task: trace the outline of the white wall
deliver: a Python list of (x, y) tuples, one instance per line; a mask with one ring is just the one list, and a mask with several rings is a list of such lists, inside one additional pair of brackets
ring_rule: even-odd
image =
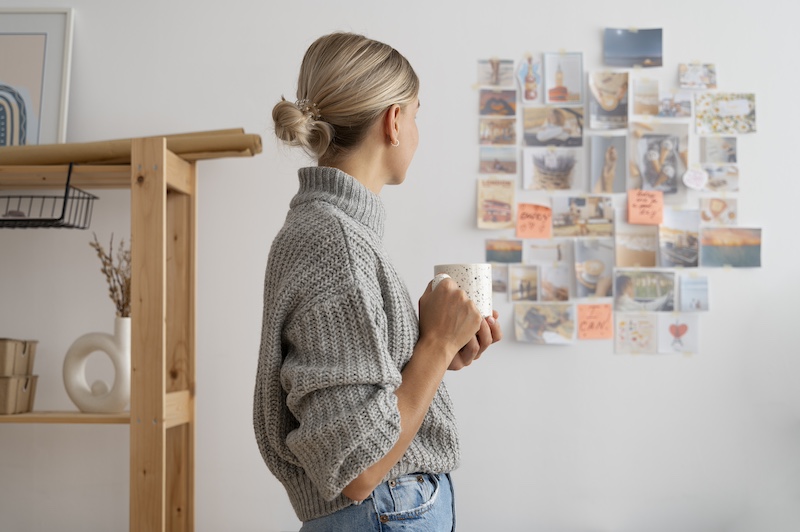
[[(295, 170), (303, 158), (277, 146), (270, 131), (270, 109), (282, 94), (293, 100), (299, 60), (311, 40), (331, 30), (353, 30), (390, 43), (408, 57), (422, 78), (421, 145), (405, 184), (382, 193), (389, 213), (386, 244), (415, 298), (422, 292), (435, 262), (482, 261), (483, 239), (496, 233), (474, 230), (477, 147), (476, 59), (492, 56), (519, 58), (525, 51), (583, 51), (586, 69), (601, 67), (601, 32), (604, 27), (664, 27), (664, 82), (673, 81), (678, 62), (701, 60), (717, 63), (720, 89), (757, 93), (758, 133), (740, 140), (741, 224), (764, 227), (763, 269), (709, 271), (713, 310), (702, 318), (701, 353), (691, 357), (614, 355), (611, 341), (583, 342), (564, 348), (539, 348), (513, 342), (509, 303), (497, 301), (508, 338), (468, 369), (447, 377), (460, 420), (464, 454), (457, 473), (459, 531), (629, 532), (794, 531), (800, 523), (800, 350), (797, 346), (796, 206), (800, 183), (795, 174), (798, 70), (792, 64), (800, 39), (784, 1), (674, 1), (664, 4), (619, 0), (574, 4), (535, 2), (379, 2), (360, 0), (333, 2), (40, 0), (40, 5), (76, 8), (68, 142), (236, 127), (264, 135), (264, 153), (253, 159), (230, 159), (201, 163), (198, 248), (196, 521), (198, 531), (285, 531), (299, 528), (284, 492), (262, 463), (251, 429), (251, 396), (259, 342), (262, 283), (266, 254), (296, 188)], [(120, 426), (33, 426), (4, 424), (0, 426), (0, 529), (22, 532), (48, 530), (112, 531), (128, 529), (128, 429)], [(62, 356), (72, 341), (88, 330), (112, 330), (114, 314), (86, 231), (7, 230), (0, 232), (0, 336), (39, 338), (37, 409), (71, 409), (61, 381)], [(128, 234), (128, 192), (102, 192), (91, 228), (101, 239)], [(0, 9), (20, 2), (0, 0)]]

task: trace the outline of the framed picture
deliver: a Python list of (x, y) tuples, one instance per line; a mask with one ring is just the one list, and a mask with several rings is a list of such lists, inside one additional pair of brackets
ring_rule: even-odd
[(65, 141), (73, 22), (73, 9), (0, 9), (0, 146), (61, 143)]

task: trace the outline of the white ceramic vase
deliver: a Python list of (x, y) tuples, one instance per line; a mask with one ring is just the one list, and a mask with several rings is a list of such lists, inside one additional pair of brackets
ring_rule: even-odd
[[(85, 334), (77, 339), (70, 347), (64, 359), (63, 372), (64, 385), (70, 398), (82, 412), (93, 413), (113, 413), (125, 411), (130, 399), (131, 349), (131, 326), (129, 317), (115, 317), (114, 335), (96, 332)], [(87, 381), (85, 372), (87, 359), (93, 353), (98, 351), (107, 354), (113, 365), (115, 373), (113, 384), (110, 389), (104, 381), (96, 380), (90, 387)]]

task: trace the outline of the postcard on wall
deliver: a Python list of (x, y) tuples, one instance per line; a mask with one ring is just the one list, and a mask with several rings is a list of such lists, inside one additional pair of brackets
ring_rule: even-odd
[(479, 173), (484, 174), (517, 174), (517, 167), (518, 153), (515, 147), (480, 146), (479, 151)]
[(675, 300), (675, 271), (653, 269), (649, 270), (631, 270), (617, 268), (614, 273), (614, 294), (615, 310), (622, 312), (641, 311), (647, 311), (670, 312), (674, 310)]
[(629, 224), (621, 215), (617, 220), (615, 228), (616, 266), (624, 268), (647, 268), (656, 266), (658, 242), (657, 226)]
[(508, 264), (504, 263), (492, 263), (492, 290), (493, 294), (502, 294), (506, 295), (508, 292)]
[(523, 138), (525, 146), (553, 146), (576, 147), (583, 146), (583, 107), (557, 107), (553, 106), (545, 107), (523, 107)]
[(700, 200), (700, 226), (733, 226), (738, 225), (738, 202), (736, 198), (724, 197), (702, 197)]
[(577, 318), (578, 324), (577, 337), (581, 340), (613, 339), (614, 328), (612, 308), (611, 304), (600, 303), (596, 304), (577, 304)]
[(558, 237), (613, 237), (614, 223), (614, 209), (612, 199), (606, 196), (591, 196), (573, 197), (561, 196), (552, 198), (553, 218), (553, 236)]
[(572, 250), (572, 241), (565, 239), (551, 239), (547, 240), (539, 240), (529, 241), (525, 243), (524, 256), (524, 262), (528, 264), (547, 265), (562, 263), (571, 264), (573, 259)]
[(579, 52), (563, 53), (543, 53), (544, 58), (545, 80), (545, 103), (550, 104), (573, 105), (581, 105), (583, 101), (583, 55)]
[(658, 350), (658, 315), (654, 313), (616, 312), (614, 316), (615, 353), (620, 354), (655, 354)]
[(659, 83), (657, 79), (642, 78), (634, 79), (633, 88), (633, 114), (655, 116), (659, 114), (659, 99), (660, 95), (659, 90)]
[(522, 262), (522, 240), (498, 239), (487, 239), (485, 245), (485, 262), (496, 263), (518, 263)]
[(614, 238), (592, 238), (590, 239), (575, 239), (575, 271), (577, 294), (578, 298), (593, 297), (610, 297), (612, 293), (612, 276), (615, 260)]
[(540, 276), (540, 301), (569, 301), (571, 294), (571, 280), (572, 268), (565, 262), (560, 262), (539, 266)]
[(618, 72), (603, 71), (590, 74), (589, 79), (590, 98), (589, 103), (589, 128), (594, 129), (608, 130), (615, 129), (624, 129), (628, 127), (628, 90), (629, 84), (627, 72)]
[(710, 63), (681, 63), (678, 67), (679, 87), (685, 89), (697, 89), (704, 90), (717, 88), (716, 71), (715, 65)]
[(696, 131), (698, 135), (735, 135), (752, 133), (756, 131), (756, 111), (755, 94), (749, 93), (737, 93), (706, 92), (696, 94), (695, 101), (695, 115)]
[(660, 263), (661, 267), (682, 267), (689, 268), (698, 266), (700, 211), (696, 210), (687, 210), (665, 207), (663, 221), (659, 227)]
[(579, 190), (584, 190), (583, 168), (582, 159), (583, 153), (582, 149), (553, 147), (545, 148), (523, 148), (522, 155), (523, 188), (530, 190), (556, 191)]
[(570, 303), (516, 303), (514, 307), (514, 314), (515, 334), (517, 341), (545, 345), (560, 345), (574, 343), (576, 330), (574, 305)]
[(489, 59), (478, 60), (477, 65), (477, 84), (480, 86), (487, 86), (506, 87), (514, 85), (514, 61), (510, 59), (489, 58)]
[(683, 312), (704, 312), (709, 310), (710, 304), (708, 286), (708, 278), (704, 276), (693, 275), (689, 274), (680, 276), (680, 310)]
[(479, 115), (484, 116), (515, 116), (517, 103), (517, 91), (514, 89), (507, 90), (481, 89), (479, 92)]
[(692, 105), (693, 97), (691, 93), (678, 91), (662, 91), (659, 98), (659, 107), (657, 116), (667, 118), (678, 118), (687, 119), (691, 118), (692, 112)]
[(708, 179), (703, 190), (710, 192), (738, 192), (740, 188), (739, 181), (739, 169), (737, 165), (733, 164), (703, 164), (702, 169), (708, 174)]
[(625, 193), (626, 189), (627, 151), (627, 136), (622, 136), (595, 135), (590, 138), (590, 189), (593, 194)]
[(740, 267), (744, 268), (761, 266), (761, 252), (762, 232), (761, 228), (732, 228), (728, 227), (718, 228), (705, 227), (701, 230), (700, 265), (704, 267)]
[(552, 235), (552, 210), (550, 206), (546, 205), (531, 203), (519, 203), (517, 207), (516, 237), (526, 239), (549, 239)]
[(628, 185), (628, 189), (658, 190), (666, 194), (677, 194), (679, 181), (687, 169), (689, 136), (687, 124), (673, 123), (632, 123), (630, 141), (630, 170)]
[(490, 117), (481, 117), (479, 120), (479, 141), (481, 145), (491, 145), (512, 146), (516, 146), (516, 118)]
[(517, 71), (517, 78), (520, 89), (521, 101), (526, 104), (537, 104), (543, 102), (543, 92), (544, 88), (543, 81), (543, 70), (541, 54), (527, 54), (519, 64)]
[(658, 314), (658, 352), (662, 354), (671, 354), (675, 353), (692, 354), (699, 352), (699, 316), (696, 314), (672, 313), (674, 314)]
[(500, 229), (513, 227), (514, 223), (513, 209), (515, 200), (516, 183), (514, 179), (500, 178), (491, 178), (487, 179), (478, 179), (477, 184), (477, 213), (477, 224), (479, 229)]
[(509, 278), (509, 292), (511, 301), (538, 301), (538, 291), (539, 273), (538, 266), (525, 264), (508, 264)]
[(707, 136), (705, 137), (700, 137), (700, 157), (699, 159), (701, 163), (723, 164), (737, 164), (737, 137), (729, 136)]
[(663, 46), (662, 29), (629, 29), (608, 28), (604, 29), (603, 49), (603, 58), (606, 65), (625, 68), (640, 67), (648, 68), (662, 66), (663, 60)]

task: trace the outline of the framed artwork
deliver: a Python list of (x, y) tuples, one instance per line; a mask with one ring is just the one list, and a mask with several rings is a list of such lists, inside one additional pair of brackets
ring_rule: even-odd
[(0, 9), (0, 146), (44, 144), (61, 143), (65, 141), (73, 22), (73, 9)]

